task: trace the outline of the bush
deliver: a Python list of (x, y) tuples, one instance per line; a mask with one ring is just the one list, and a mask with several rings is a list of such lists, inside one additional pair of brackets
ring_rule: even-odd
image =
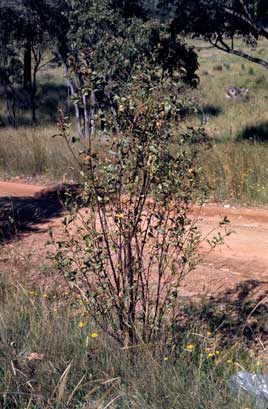
[[(82, 196), (84, 211), (74, 207), (72, 216), (65, 219), (67, 239), (60, 242), (57, 258), (59, 267), (72, 289), (80, 294), (89, 314), (102, 329), (122, 345), (135, 345), (141, 342), (149, 343), (161, 339), (168, 339), (172, 326), (176, 319), (178, 289), (184, 276), (195, 267), (200, 258), (199, 251), (201, 236), (198, 228), (189, 216), (189, 210), (195, 198), (197, 169), (196, 165), (197, 149), (188, 150), (184, 135), (178, 143), (176, 154), (170, 152), (169, 144), (178, 133), (174, 124), (179, 121), (182, 108), (185, 104), (170, 74), (159, 76), (159, 70), (146, 62), (137, 67), (132, 79), (121, 94), (110, 97), (109, 90), (103, 89), (102, 99), (106, 101), (106, 109), (100, 113), (106, 129), (113, 129), (113, 135), (107, 131), (107, 142), (102, 152), (98, 152), (98, 124), (100, 119), (97, 104), (90, 107), (91, 128), (84, 134), (89, 134), (88, 147), (82, 154), (81, 171), (85, 179)], [(70, 145), (70, 126), (62, 114), (59, 121), (60, 134)], [(79, 67), (79, 72), (84, 78), (86, 90), (95, 80), (87, 67)], [(221, 235), (211, 242), (212, 247), (223, 240)], [(91, 95), (91, 101), (96, 101), (96, 96)]]

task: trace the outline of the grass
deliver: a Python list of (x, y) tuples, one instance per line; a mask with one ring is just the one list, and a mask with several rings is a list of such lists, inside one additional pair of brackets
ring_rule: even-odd
[[(206, 130), (214, 140), (225, 141), (234, 141), (237, 137), (246, 127), (251, 126), (268, 121), (267, 101), (267, 93), (268, 75), (265, 69), (260, 66), (246, 61), (238, 57), (229, 55), (213, 48), (207, 48), (208, 44), (203, 41), (196, 40), (194, 44), (198, 48), (198, 52), (200, 65), (199, 73), (200, 79), (200, 86), (193, 94), (199, 101), (204, 110), (211, 108), (217, 109), (216, 114), (210, 114), (208, 111), (208, 121), (206, 125)], [(233, 101), (226, 98), (224, 93), (224, 89), (231, 86), (236, 87), (244, 87), (249, 89), (249, 101), (245, 102)], [(241, 48), (251, 53), (260, 56), (265, 45), (265, 41), (260, 43), (259, 47), (254, 51), (250, 50), (250, 47), (243, 43), (240, 44)]]
[[(208, 48), (208, 44), (203, 41), (195, 40), (194, 44), (198, 50), (200, 65), (199, 73), (200, 79), (200, 84), (193, 94), (201, 106), (206, 117), (205, 129), (212, 141), (213, 145), (212, 149), (201, 154), (201, 165), (204, 170), (204, 179), (212, 189), (211, 196), (213, 200), (238, 202), (246, 204), (261, 205), (267, 204), (268, 194), (267, 182), (268, 126), (267, 95), (268, 74), (262, 67), (244, 60), (238, 57), (229, 55), (213, 48)], [(249, 101), (244, 102), (227, 99), (223, 90), (231, 86), (249, 88)], [(262, 56), (266, 45), (264, 40), (255, 50), (241, 42), (239, 47), (257, 56)], [(200, 124), (200, 113), (193, 123)]]
[(240, 342), (239, 346), (229, 344), (223, 348), (218, 347), (218, 333), (210, 333), (197, 322), (178, 332), (177, 344), (140, 346), (135, 350), (120, 348), (102, 333), (84, 312), (84, 308), (79, 300), (64, 290), (42, 292), (37, 288), (30, 290), (1, 275), (0, 310), (0, 406), (4, 409), (17, 408), (21, 409), (62, 408), (78, 409), (131, 408), (175, 408), (187, 409), (194, 408), (234, 408), (252, 407), (244, 398), (238, 399), (231, 394), (228, 382), (232, 374), (243, 368), (261, 372), (260, 360)]
[(268, 201), (268, 187), (267, 183), (268, 177), (268, 169), (267, 165), (268, 155), (268, 145), (264, 144), (244, 142), (240, 143), (230, 142), (228, 143), (221, 143), (215, 144), (212, 148), (201, 153), (201, 160), (203, 171), (202, 181), (210, 187), (210, 194), (212, 199), (220, 202), (225, 201), (247, 204), (257, 205), (266, 205)]
[(78, 178), (78, 169), (65, 143), (57, 137), (53, 138), (51, 137), (56, 134), (57, 130), (55, 126), (40, 127), (32, 128), (23, 127), (16, 129), (0, 129), (0, 175), (5, 176), (38, 176), (43, 175), (53, 179), (63, 180), (66, 178)]

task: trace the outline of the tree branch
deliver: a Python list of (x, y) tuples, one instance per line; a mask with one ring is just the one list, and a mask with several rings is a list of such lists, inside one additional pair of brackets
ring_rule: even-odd
[(247, 60), (251, 62), (256, 64), (261, 65), (265, 68), (268, 69), (268, 61), (261, 59), (257, 57), (253, 57), (253, 56), (241, 50), (235, 49), (228, 46), (228, 44), (223, 41), (221, 37), (217, 37), (216, 41), (214, 41), (210, 38), (208, 38), (209, 42), (216, 48), (229, 54), (235, 55), (239, 57)]

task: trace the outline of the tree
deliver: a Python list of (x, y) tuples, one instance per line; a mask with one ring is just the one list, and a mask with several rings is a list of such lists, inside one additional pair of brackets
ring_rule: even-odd
[(169, 0), (162, 0), (162, 8), (168, 3), (173, 5), (175, 12), (172, 19), (171, 30), (174, 33), (178, 33), (191, 34), (197, 36), (201, 36), (207, 40), (215, 47), (229, 54), (236, 55), (254, 63), (259, 64), (268, 69), (268, 59), (260, 58), (243, 51), (236, 46), (236, 39), (241, 37), (247, 42), (255, 46), (260, 38), (268, 39), (268, 2), (265, 0)]
[[(25, 0), (14, 0), (7, 3), (2, 0), (0, 2), (0, 36), (1, 48), (0, 52), (2, 59), (2, 73), (6, 72), (2, 77), (2, 83), (5, 82), (5, 87), (13, 90), (8, 93), (12, 94), (12, 101), (13, 111), (12, 116), (9, 112), (9, 118), (14, 117), (8, 122), (14, 126), (16, 123), (16, 103), (22, 93), (23, 99), (27, 101), (31, 111), (32, 117), (32, 121), (36, 123), (36, 102), (37, 80), (37, 74), (41, 67), (45, 65), (44, 58), (44, 53), (47, 49), (49, 45), (49, 39), (46, 31), (41, 28), (39, 16), (33, 8), (29, 7), (29, 2)], [(15, 57), (17, 62), (16, 66), (20, 65), (20, 72), (16, 69), (16, 75), (10, 75), (13, 69), (6, 61), (12, 57), (13, 64)]]
[[(153, 57), (155, 48), (159, 46), (158, 58), (171, 68), (179, 64), (180, 70), (184, 70), (185, 81), (189, 83), (196, 83), (198, 79), (195, 73), (198, 66), (196, 53), (177, 38), (171, 37), (164, 25), (147, 18), (145, 11), (136, 1), (127, 2), (120, 0), (88, 0), (84, 1), (80, 0), (73, 2), (62, 0), (56, 3), (49, 0), (33, 0), (29, 3), (39, 14), (41, 24), (54, 40), (55, 50), (65, 70), (65, 74), (74, 104), (79, 138), (89, 137), (90, 129), (90, 119), (88, 115), (87, 105), (96, 99), (99, 105), (105, 105), (106, 101), (101, 101), (103, 94), (102, 90), (108, 85), (111, 97), (114, 93), (120, 93), (131, 76), (133, 66), (146, 55), (149, 60)], [(77, 74), (84, 57), (95, 76), (96, 89), (85, 83), (85, 77)], [(78, 90), (84, 90), (83, 98), (77, 98)]]

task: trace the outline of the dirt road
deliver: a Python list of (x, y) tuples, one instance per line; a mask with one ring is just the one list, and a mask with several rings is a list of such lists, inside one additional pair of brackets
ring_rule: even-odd
[(0, 181), (0, 197), (33, 197), (40, 192), (45, 189), (45, 186), (38, 186), (20, 183), (6, 182)]
[[(194, 212), (198, 217), (203, 234), (207, 233), (218, 225), (219, 221), (226, 215), (231, 222), (230, 228), (233, 232), (226, 240), (225, 244), (217, 249), (207, 257), (203, 264), (195, 271), (189, 275), (183, 286), (185, 294), (209, 294), (237, 286), (242, 282), (254, 280), (265, 286), (268, 281), (268, 209), (242, 208), (234, 208), (227, 206), (205, 205), (202, 209)], [(61, 214), (54, 210), (53, 217), (49, 217), (48, 213), (44, 219), (38, 219), (35, 224), (35, 228), (26, 232), (17, 245), (13, 243), (5, 244), (16, 251), (18, 245), (21, 253), (23, 248), (26, 252), (34, 251), (35, 258), (40, 260), (40, 250), (47, 239), (47, 229), (53, 225), (55, 229), (60, 223)], [(26, 184), (5, 182), (0, 182), (0, 204), (6, 200), (18, 201), (21, 208), (29, 206), (31, 200), (31, 208), (38, 206), (37, 198), (42, 196), (45, 186), (34, 186)], [(42, 201), (42, 206), (46, 208), (46, 202)]]

